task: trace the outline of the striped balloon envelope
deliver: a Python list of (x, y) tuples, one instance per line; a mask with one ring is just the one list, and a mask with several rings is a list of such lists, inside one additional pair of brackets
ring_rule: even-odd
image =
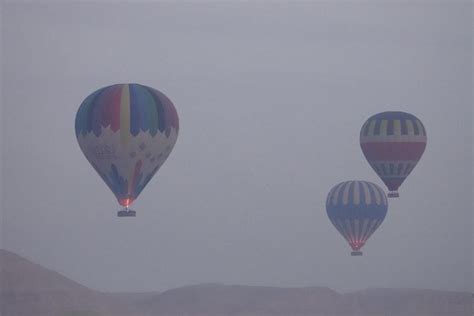
[(370, 165), (389, 189), (388, 197), (399, 197), (398, 190), (400, 186), (412, 171), (420, 159), (425, 149), (427, 141), (427, 137), (425, 129), (421, 121), (413, 115), (405, 112), (384, 112), (371, 116), (362, 127), (360, 134), (360, 145), (363, 152)]
[(179, 125), (179, 119), (175, 108), (171, 101), (162, 93), (152, 88), (137, 84), (117, 84), (99, 89), (88, 96), (81, 104), (76, 115), (75, 124), (75, 131), (79, 145), (85, 156), (116, 197), (118, 201), (125, 209), (119, 212), (118, 216), (135, 216), (135, 212), (128, 209), (144, 188), (168, 157), (177, 140)]
[(355, 181), (346, 181), (338, 184), (331, 189), (327, 197), (326, 204), (327, 214), (331, 222), (350, 245), (352, 249), (351, 255), (355, 256), (362, 255), (361, 249), (370, 237), (382, 223), (387, 213), (388, 207), (387, 199), (382, 188), (370, 182), (353, 180)]

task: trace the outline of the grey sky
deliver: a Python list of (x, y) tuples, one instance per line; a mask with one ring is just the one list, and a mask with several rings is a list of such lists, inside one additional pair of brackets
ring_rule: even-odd
[[(111, 291), (135, 291), (158, 290), (200, 282), (216, 282), (256, 285), (297, 286), (326, 285), (339, 290), (373, 287), (409, 287), (473, 291), (472, 176), (472, 10), (470, 2), (335, 2), (278, 3), (260, 2), (116, 3), (34, 4), (6, 2), (2, 6), (2, 163), (3, 169), (2, 246), (93, 288)], [(180, 117), (180, 137), (169, 159), (133, 205), (139, 216), (133, 220), (115, 217), (119, 207), (114, 197), (83, 156), (74, 136), (74, 118), (79, 104), (93, 89), (119, 82), (137, 82), (160, 89), (174, 102)], [(415, 114), (425, 123), (429, 143), (421, 162), (400, 189), (401, 199), (390, 201), (387, 219), (364, 247), (364, 257), (350, 258), (348, 246), (326, 217), (325, 199), (330, 187), (343, 180), (363, 179), (382, 184), (365, 160), (358, 145), (359, 128), (370, 115), (386, 110), (401, 110)]]

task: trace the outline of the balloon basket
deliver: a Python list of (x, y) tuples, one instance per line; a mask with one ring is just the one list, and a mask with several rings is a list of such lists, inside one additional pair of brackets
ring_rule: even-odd
[(393, 191), (389, 192), (387, 196), (390, 198), (397, 198), (399, 197), (399, 193), (396, 191)]
[(117, 216), (120, 217), (136, 217), (136, 211), (135, 211), (128, 209), (123, 209), (125, 210), (118, 211)]
[(360, 251), (353, 251), (352, 253), (351, 251), (351, 256), (361, 256), (364, 254)]

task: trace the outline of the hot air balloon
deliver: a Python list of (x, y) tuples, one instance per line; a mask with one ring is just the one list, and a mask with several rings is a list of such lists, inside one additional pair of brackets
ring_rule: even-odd
[(124, 208), (118, 212), (118, 217), (135, 216), (136, 212), (129, 208), (162, 165), (168, 157), (177, 140), (179, 125), (179, 119), (175, 108), (171, 101), (161, 92), (152, 88), (138, 84), (116, 84), (99, 89), (88, 96), (81, 104), (76, 115), (75, 124), (76, 137), (82, 152), (116, 197), (118, 201)]
[(351, 256), (361, 256), (362, 252), (360, 250), (371, 236), (382, 223), (387, 213), (388, 206), (387, 199), (383, 190), (375, 184), (365, 181), (345, 181), (333, 187), (327, 196), (326, 205), (327, 214), (331, 222), (346, 240), (352, 248)]
[(427, 141), (427, 137), (425, 129), (421, 121), (413, 115), (405, 112), (384, 112), (372, 116), (366, 121), (361, 130), (360, 135), (360, 145), (365, 156), (371, 166), (389, 189), (388, 197), (399, 197), (398, 189), (403, 182), (417, 164), (425, 149)]

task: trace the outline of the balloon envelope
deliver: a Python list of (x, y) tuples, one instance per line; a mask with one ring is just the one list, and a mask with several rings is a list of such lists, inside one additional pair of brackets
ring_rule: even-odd
[(364, 245), (368, 239), (382, 223), (387, 213), (388, 207), (387, 199), (383, 190), (375, 184), (365, 181), (345, 181), (333, 187), (327, 197), (326, 206), (327, 214), (331, 222), (346, 240), (354, 251), (353, 255), (361, 254), (359, 251)]
[(372, 116), (366, 121), (361, 130), (360, 135), (360, 145), (363, 153), (371, 166), (391, 192), (387, 195), (390, 197), (398, 197), (398, 189), (417, 164), (423, 153), (426, 147), (427, 137), (425, 129), (421, 121), (413, 115), (405, 112), (384, 112)]
[(137, 84), (117, 84), (102, 88), (94, 92), (85, 99), (80, 106), (75, 119), (75, 130), (78, 143), (87, 159), (112, 191), (121, 205), (127, 207), (136, 199), (153, 176), (159, 169), (168, 157), (176, 142), (179, 128), (179, 119), (175, 108), (171, 101), (162, 93), (152, 88)]

